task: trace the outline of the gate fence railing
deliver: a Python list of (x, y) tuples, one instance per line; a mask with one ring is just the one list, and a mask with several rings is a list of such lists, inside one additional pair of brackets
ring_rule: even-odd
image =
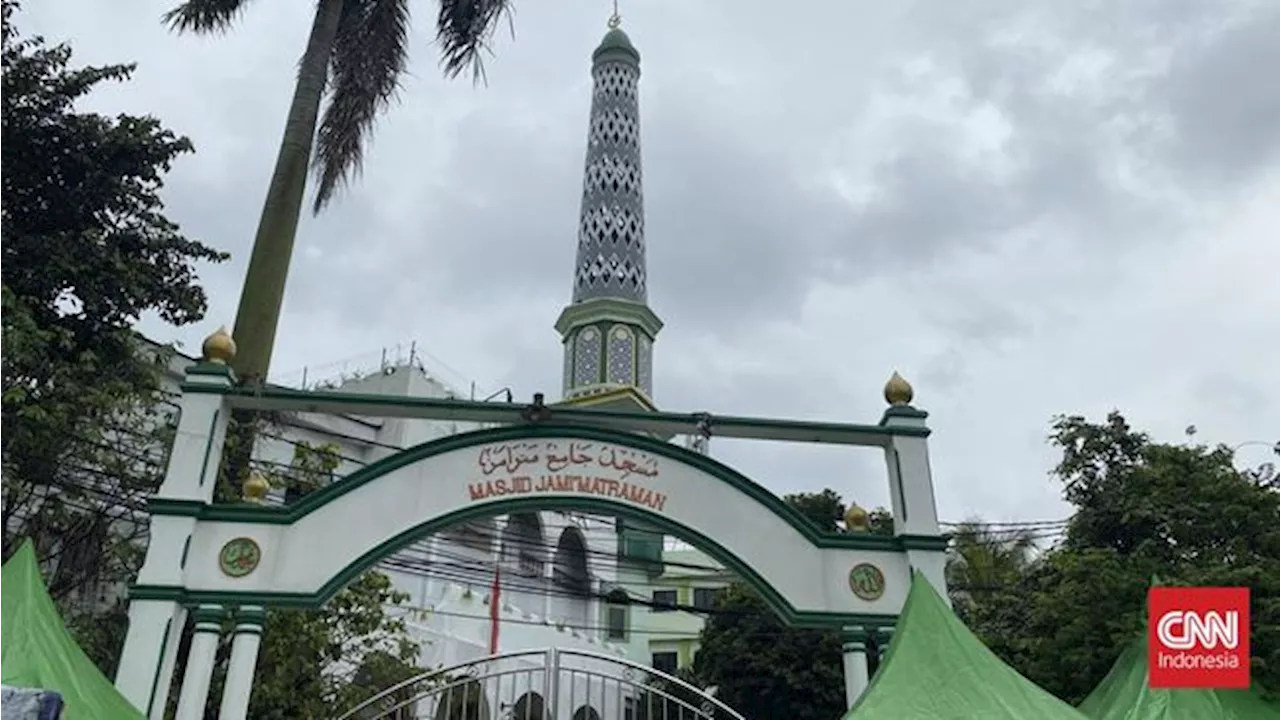
[(520, 651), (490, 656), (446, 668), (424, 672), (388, 688), (338, 716), (334, 720), (745, 720), (742, 716), (706, 692), (674, 676), (634, 662), (589, 651), (551, 648), (546, 650)]

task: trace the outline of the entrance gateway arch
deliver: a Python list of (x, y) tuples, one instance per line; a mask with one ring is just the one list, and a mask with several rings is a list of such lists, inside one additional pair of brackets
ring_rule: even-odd
[[(130, 593), (129, 627), (116, 681), (119, 690), (151, 718), (163, 717), (184, 625), (191, 614), (195, 628), (179, 693), (178, 720), (203, 717), (224, 618), (235, 617), (231, 653), (219, 717), (245, 719), (267, 606), (318, 606), (366, 569), (417, 538), (468, 520), (523, 511), (572, 509), (637, 519), (692, 543), (741, 576), (784, 621), (795, 626), (837, 628), (843, 632), (846, 693), (850, 706), (868, 684), (865, 644), (868, 632), (890, 632), (907, 595), (912, 569), (919, 570), (945, 595), (945, 539), (939, 531), (928, 461), (926, 413), (910, 405), (911, 388), (895, 375), (884, 393), (890, 404), (877, 424), (864, 425), (548, 407), (537, 397), (532, 405), (414, 398), (277, 388), (239, 389), (226, 365), (207, 360), (186, 369), (180, 419), (164, 483), (149, 503), (151, 530), (145, 562)], [(501, 426), (455, 435), (410, 448), (367, 467), (285, 508), (211, 502), (229, 417), (235, 408), (464, 421)], [(721, 462), (652, 437), (694, 433), (708, 428), (718, 436), (873, 447), (883, 449), (896, 535), (824, 533), (770, 492)], [(554, 708), (554, 696), (547, 706), (547, 717), (569, 719), (576, 708)]]

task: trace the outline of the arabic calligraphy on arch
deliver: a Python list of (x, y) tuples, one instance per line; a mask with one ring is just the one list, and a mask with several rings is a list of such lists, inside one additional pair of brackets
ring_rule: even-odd
[(477, 465), (483, 475), (527, 473), (542, 470), (555, 473), (571, 468), (593, 467), (611, 469), (619, 473), (621, 480), (631, 476), (658, 477), (660, 470), (659, 459), (651, 454), (616, 445), (574, 440), (548, 440), (540, 441), (502, 443), (485, 446), (478, 452)]

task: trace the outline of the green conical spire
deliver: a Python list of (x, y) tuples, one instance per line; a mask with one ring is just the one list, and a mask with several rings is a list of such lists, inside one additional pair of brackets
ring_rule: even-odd
[(592, 58), (595, 64), (612, 61), (629, 61), (637, 66), (640, 62), (640, 56), (638, 51), (632, 43), (628, 35), (618, 27), (612, 27), (605, 35), (600, 43), (593, 53)]

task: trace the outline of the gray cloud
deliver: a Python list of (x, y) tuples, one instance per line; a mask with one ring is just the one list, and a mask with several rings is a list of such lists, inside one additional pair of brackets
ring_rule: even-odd
[[(1174, 439), (1193, 420), (1207, 439), (1240, 441), (1280, 429), (1280, 386), (1263, 359), (1276, 356), (1280, 302), (1264, 275), (1276, 262), (1280, 89), (1266, 70), (1278, 64), (1276, 3), (1146, 0), (1124, 3), (820, 3), (801, 10), (775, 3), (667, 0), (627, 9), (626, 27), (643, 53), (642, 108), (652, 305), (669, 322), (656, 350), (657, 399), (669, 408), (874, 422), (880, 413), (879, 387), (895, 367), (911, 378), (932, 416), (939, 503), (951, 519), (976, 511), (995, 519), (1043, 517), (1064, 511), (1044, 473), (1053, 460), (1042, 439), (1053, 413), (1128, 410), (1135, 422)], [(303, 221), (276, 354), (281, 374), (354, 357), (412, 338), (453, 368), (449, 379), (490, 390), (510, 384), (520, 397), (559, 389), (560, 355), (552, 321), (569, 295), (589, 97), (588, 56), (605, 14), (543, 4), (521, 4), (515, 38), (499, 35), (486, 88), (440, 80), (426, 12), (420, 10), (402, 102), (380, 123), (363, 178), (324, 216)], [(210, 323), (230, 322), (306, 28), (307, 4), (255, 4), (228, 37), (208, 40), (170, 37), (157, 23), (169, 0), (116, 4), (49, 0), (26, 7), (26, 26), (72, 40), (84, 61), (140, 61), (137, 81), (92, 99), (96, 108), (155, 113), (196, 141), (200, 153), (177, 167), (167, 192), (173, 216), (190, 232), (234, 252), (234, 262), (202, 273), (214, 299)], [(713, 441), (717, 453), (780, 492), (830, 485), (870, 503), (886, 498), (875, 453)], [(208, 327), (173, 331), (152, 322), (148, 331), (197, 343)], [(1189, 327), (1213, 342), (1188, 341)]]

